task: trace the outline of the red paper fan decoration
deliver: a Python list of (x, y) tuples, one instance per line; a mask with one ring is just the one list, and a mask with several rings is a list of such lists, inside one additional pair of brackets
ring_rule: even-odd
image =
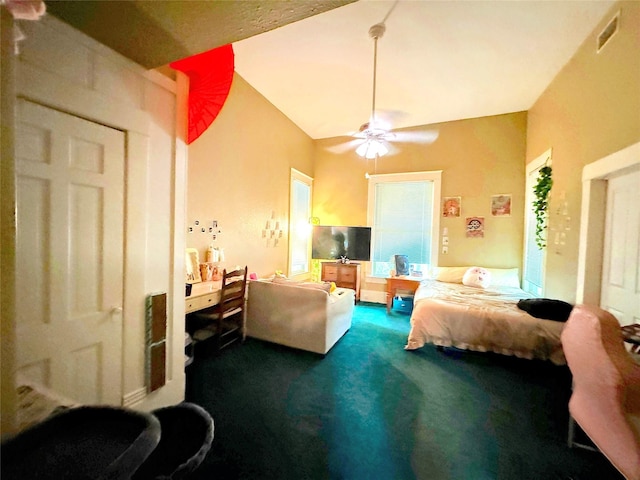
[(228, 96), (233, 79), (234, 67), (234, 54), (232, 45), (229, 44), (218, 48), (174, 62), (170, 63), (170, 67), (183, 72), (190, 78), (188, 106), (188, 133), (187, 144), (191, 143), (205, 131), (218, 115)]

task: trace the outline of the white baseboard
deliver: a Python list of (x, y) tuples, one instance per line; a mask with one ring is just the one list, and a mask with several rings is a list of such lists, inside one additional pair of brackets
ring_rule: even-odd
[(123, 407), (132, 407), (137, 404), (141, 402), (146, 398), (147, 394), (147, 387), (142, 387), (127, 394), (123, 396)]
[(382, 291), (370, 290), (360, 290), (360, 300), (362, 301), (376, 303), (386, 304), (386, 292)]

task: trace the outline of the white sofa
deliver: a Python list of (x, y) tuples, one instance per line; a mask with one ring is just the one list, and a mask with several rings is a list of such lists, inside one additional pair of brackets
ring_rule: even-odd
[(355, 300), (355, 290), (338, 288), (332, 294), (321, 288), (315, 288), (311, 285), (304, 286), (292, 283), (276, 283), (266, 280), (249, 281), (246, 326), (247, 336), (274, 343), (325, 355), (349, 329), (351, 324)]

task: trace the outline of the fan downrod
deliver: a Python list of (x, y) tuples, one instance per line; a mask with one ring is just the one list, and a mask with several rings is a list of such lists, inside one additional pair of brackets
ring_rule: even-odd
[(384, 23), (380, 23), (373, 25), (369, 30), (369, 36), (374, 39), (376, 40), (382, 37), (386, 31), (386, 27)]

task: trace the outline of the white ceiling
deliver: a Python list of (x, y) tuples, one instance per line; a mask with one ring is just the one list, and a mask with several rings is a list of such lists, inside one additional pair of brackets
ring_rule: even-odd
[[(394, 128), (407, 127), (528, 110), (600, 21), (615, 2), (607, 0), (579, 1), (482, 0), (468, 1), (400, 0), (386, 21), (386, 34), (378, 41), (377, 110), (391, 114)], [(236, 71), (273, 104), (313, 139), (344, 135), (352, 132), (369, 119), (372, 99), (373, 41), (367, 32), (371, 26), (382, 21), (396, 2), (385, 0), (361, 0), (235, 43)]]

